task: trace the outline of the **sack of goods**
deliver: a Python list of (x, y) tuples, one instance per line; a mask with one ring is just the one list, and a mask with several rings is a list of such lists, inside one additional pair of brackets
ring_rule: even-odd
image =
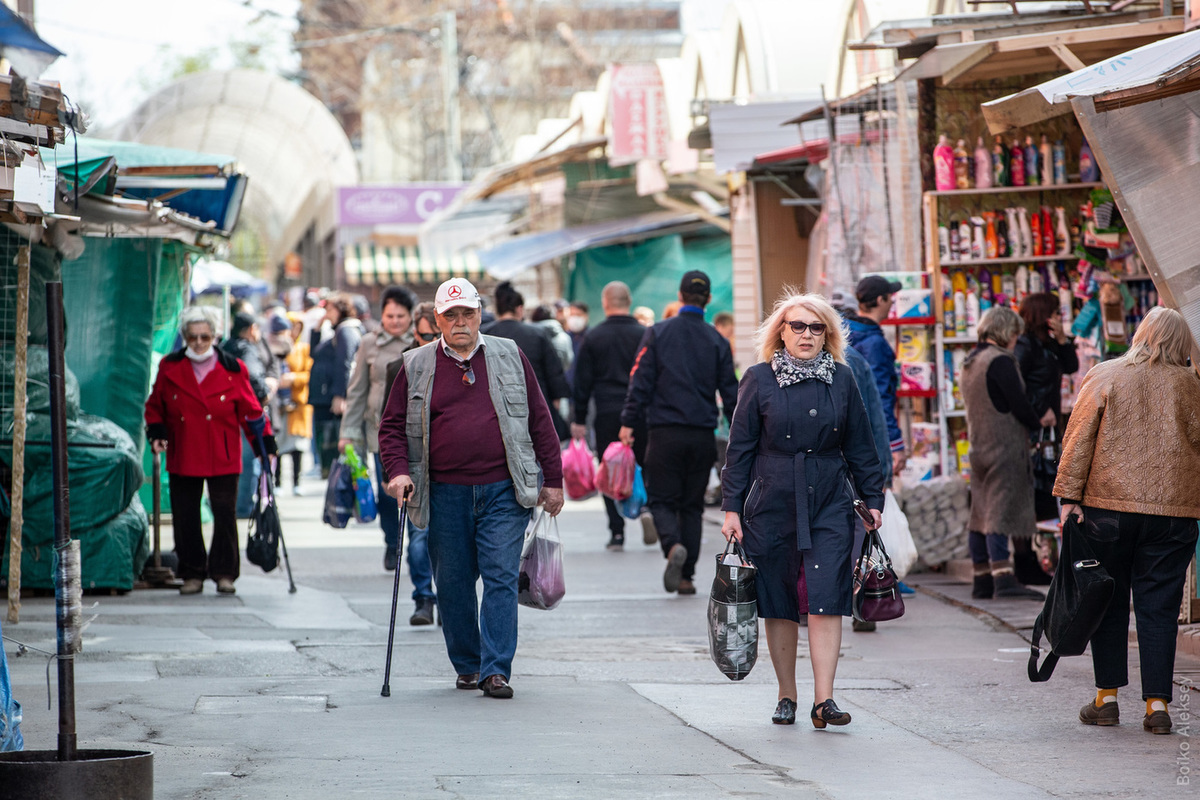
[(604, 495), (616, 501), (628, 499), (632, 493), (636, 470), (636, 459), (631, 448), (619, 441), (611, 443), (606, 449), (595, 474), (595, 486)]
[(351, 517), (355, 515), (356, 496), (355, 483), (349, 466), (339, 458), (332, 466), (329, 474), (322, 520), (335, 528), (342, 529), (346, 527)]
[(755, 665), (758, 652), (758, 625), (756, 591), (756, 568), (748, 562), (740, 544), (731, 539), (723, 553), (717, 556), (717, 568), (710, 595), (708, 609), (708, 625), (710, 656), (722, 673), (732, 680), (738, 681), (746, 677)]
[(562, 546), (556, 519), (542, 510), (535, 514), (527, 532), (518, 578), (518, 601), (520, 605), (543, 610), (550, 610), (557, 606), (565, 594), (565, 583), (563, 569)]
[(898, 580), (902, 580), (918, 561), (918, 552), (912, 536), (907, 518), (891, 489), (885, 491), (885, 506), (882, 513), (882, 524), (879, 530), (880, 537), (891, 559), (893, 570)]
[(596, 470), (594, 454), (582, 439), (573, 439), (562, 453), (562, 460), (564, 484), (567, 496), (573, 500), (583, 500), (595, 494), (595, 474)]

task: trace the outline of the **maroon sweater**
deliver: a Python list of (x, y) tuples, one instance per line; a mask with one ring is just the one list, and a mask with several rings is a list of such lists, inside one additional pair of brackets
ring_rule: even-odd
[[(439, 340), (436, 346), (435, 367), (430, 409), (429, 452), (429, 477), (435, 482), (463, 485), (481, 485), (510, 479), (505, 449), (496, 412), (489, 393), (486, 361), (482, 347), (470, 361), (475, 377), (473, 386), (462, 383), (463, 370), (443, 351)], [(529, 427), (536, 458), (543, 472), (544, 487), (562, 488), (561, 451), (549, 410), (529, 362), (522, 352), (529, 411)], [(408, 389), (406, 369), (400, 369), (382, 415), (379, 438), (381, 459), (389, 476), (409, 475), (406, 423)]]

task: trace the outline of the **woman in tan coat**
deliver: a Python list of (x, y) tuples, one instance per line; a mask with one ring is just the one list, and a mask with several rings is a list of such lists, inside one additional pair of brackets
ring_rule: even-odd
[(1066, 431), (1053, 494), (1062, 499), (1062, 520), (1071, 515), (1082, 519), (1087, 541), (1116, 584), (1106, 615), (1090, 641), (1097, 689), (1097, 698), (1080, 710), (1083, 724), (1109, 726), (1119, 724), (1117, 689), (1128, 684), (1127, 658), (1130, 594), (1135, 604), (1143, 699), (1146, 703), (1143, 729), (1156, 734), (1170, 734), (1172, 723), (1166, 707), (1172, 697), (1178, 618), (1186, 572), (1196, 547), (1200, 512), (1200, 381), (1188, 362), (1194, 342), (1179, 312), (1161, 307), (1152, 309), (1139, 326), (1129, 351), (1123, 357), (1093, 367), (1083, 382)]
[(312, 422), (313, 408), (308, 404), (309, 380), (312, 363), (308, 343), (302, 335), (303, 317), (294, 311), (287, 316), (292, 324), (294, 343), (285, 360), (288, 370), (280, 378), (281, 403), (286, 415), (278, 442), (280, 455), (289, 454), (293, 470), (293, 495), (300, 495), (299, 488), (303, 453), (309, 448), (309, 439), (312, 434)]
[(978, 325), (978, 345), (965, 360), (962, 372), (962, 388), (971, 448), (971, 504), (968, 544), (974, 568), (973, 598), (1011, 597), (1041, 600), (1044, 596), (1017, 583), (1010, 554), (1009, 537), (1031, 535), (1035, 527), (1033, 475), (1029, 452), (1029, 433), (1055, 423), (1054, 411), (1048, 409), (1040, 418), (1027, 398), (1013, 350), (1023, 329), (1023, 321), (1013, 310), (997, 306), (984, 313)]

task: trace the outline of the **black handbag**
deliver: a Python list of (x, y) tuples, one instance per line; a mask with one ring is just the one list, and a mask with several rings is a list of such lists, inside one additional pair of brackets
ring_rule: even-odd
[(1032, 449), (1032, 464), (1035, 490), (1052, 494), (1057, 474), (1058, 463), (1060, 456), (1060, 446), (1056, 439), (1055, 427), (1051, 426), (1047, 428), (1042, 428)]
[[(1031, 682), (1043, 682), (1049, 679), (1060, 657), (1081, 655), (1101, 622), (1113, 595), (1114, 580), (1096, 558), (1079, 521), (1070, 514), (1063, 525), (1059, 564), (1047, 593), (1045, 604), (1033, 627), (1028, 675)], [(1040, 654), (1040, 641), (1044, 632), (1051, 650), (1039, 669), (1037, 662)]]
[(899, 582), (877, 529), (872, 529), (873, 519), (865, 504), (855, 497), (854, 508), (864, 523), (866, 531), (861, 552), (854, 568), (852, 603), (852, 612), (854, 619), (865, 622), (880, 622), (900, 618), (906, 612), (899, 588)]
[(269, 475), (265, 472), (260, 478), (260, 489), (256, 504), (250, 519), (250, 531), (246, 548), (247, 560), (269, 573), (277, 567), (279, 562), (279, 546), (282, 535), (281, 525), (273, 493), (270, 488), (271, 480)]

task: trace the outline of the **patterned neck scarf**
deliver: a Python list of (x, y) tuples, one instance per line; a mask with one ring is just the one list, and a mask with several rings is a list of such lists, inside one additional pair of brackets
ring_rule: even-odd
[(806, 360), (793, 357), (783, 347), (773, 354), (771, 365), (781, 389), (811, 378), (815, 378), (831, 385), (835, 369), (835, 361), (829, 352), (824, 350), (815, 358)]

